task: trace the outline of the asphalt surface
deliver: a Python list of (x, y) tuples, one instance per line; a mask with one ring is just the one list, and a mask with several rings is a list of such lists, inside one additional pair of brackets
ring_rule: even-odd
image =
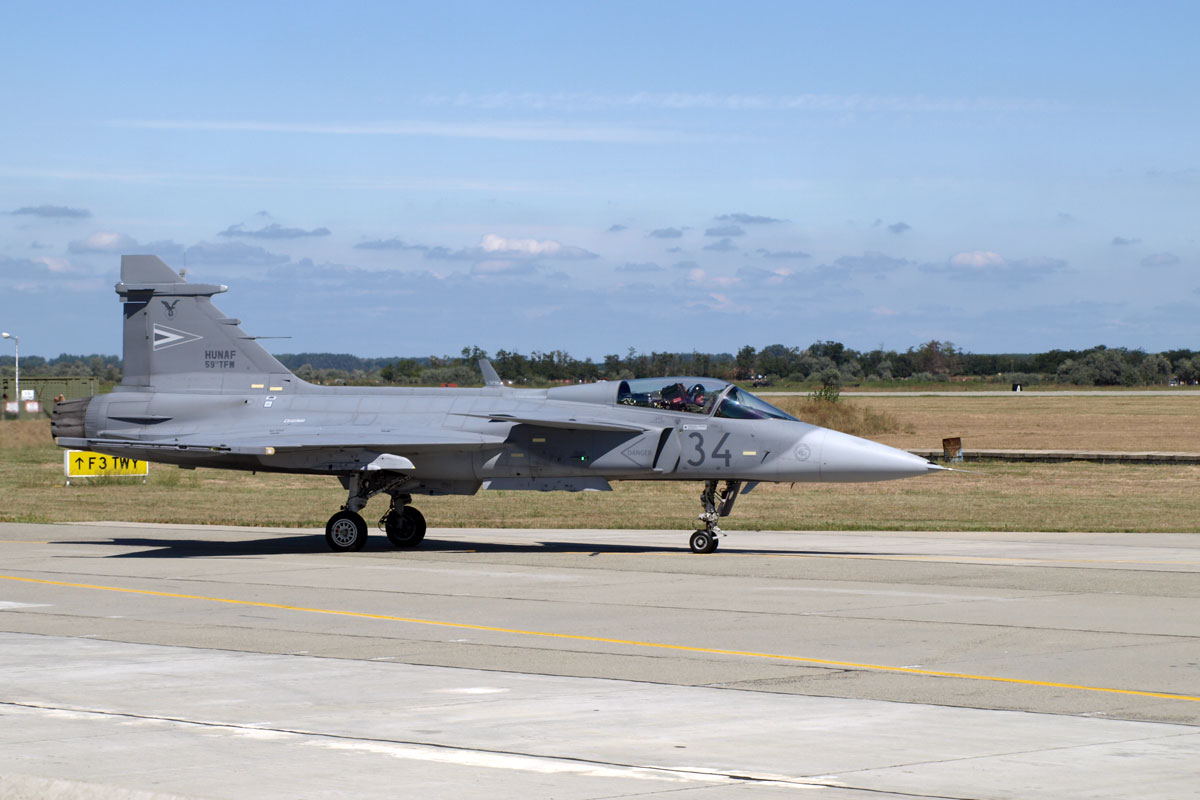
[(91, 523), (74, 525), (0, 524), (0, 797), (300, 797), (679, 798), (822, 796), (833, 798), (1196, 797), (1200, 734), (1200, 538), (1185, 534), (733, 533), (708, 557), (688, 553), (684, 532), (560, 530), (432, 530), (422, 550), (396, 551), (380, 535), (361, 554), (330, 554), (319, 531)]

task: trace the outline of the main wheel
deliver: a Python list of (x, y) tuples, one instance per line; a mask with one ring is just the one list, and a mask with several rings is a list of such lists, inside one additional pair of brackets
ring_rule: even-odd
[(364, 519), (356, 512), (345, 510), (336, 513), (328, 520), (326, 527), (326, 540), (329, 547), (336, 552), (350, 552), (362, 550), (367, 541), (368, 529)]
[(411, 506), (405, 506), (390, 511), (385, 520), (385, 531), (390, 543), (399, 548), (415, 548), (422, 542), (426, 532), (426, 520), (419, 510)]
[(706, 531), (696, 530), (690, 538), (690, 548), (694, 553), (703, 554), (708, 554), (714, 552), (717, 548), (718, 542), (717, 538)]

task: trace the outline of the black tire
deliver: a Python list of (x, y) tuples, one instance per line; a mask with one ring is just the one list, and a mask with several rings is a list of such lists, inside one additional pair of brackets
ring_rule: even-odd
[(706, 531), (698, 531), (693, 532), (689, 542), (692, 552), (699, 554), (709, 554), (713, 552), (717, 549), (718, 542), (717, 538)]
[(362, 550), (367, 541), (368, 529), (365, 521), (357, 512), (344, 510), (336, 513), (328, 520), (326, 527), (326, 540), (329, 547), (336, 552), (353, 552)]
[(390, 511), (385, 520), (385, 532), (390, 542), (397, 548), (415, 548), (423, 541), (426, 531), (426, 520), (419, 510), (411, 506), (404, 506)]

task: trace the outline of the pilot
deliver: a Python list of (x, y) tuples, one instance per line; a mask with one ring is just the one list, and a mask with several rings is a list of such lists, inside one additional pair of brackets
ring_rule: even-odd
[[(704, 408), (706, 399), (704, 384), (696, 383), (688, 391), (688, 410), (694, 410), (699, 411)], [(693, 406), (696, 408), (691, 408)]]

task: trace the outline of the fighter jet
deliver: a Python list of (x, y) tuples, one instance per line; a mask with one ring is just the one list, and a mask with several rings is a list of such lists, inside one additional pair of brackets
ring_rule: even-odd
[(803, 422), (736, 385), (709, 377), (670, 376), (531, 389), (506, 387), (487, 360), (479, 362), (486, 382), (483, 388), (361, 387), (313, 385), (295, 376), (211, 302), (226, 286), (188, 282), (155, 255), (124, 255), (116, 291), (124, 307), (123, 380), (113, 393), (56, 404), (51, 425), (57, 445), (181, 466), (336, 476), (348, 493), (346, 504), (329, 518), (324, 534), (332, 551), (360, 551), (367, 541), (368, 527), (360, 513), (373, 495), (387, 494), (391, 502), (379, 525), (396, 548), (416, 548), (426, 535), (426, 519), (411, 503), (414, 495), (474, 495), (478, 490), (605, 491), (613, 480), (665, 480), (702, 482), (701, 511), (689, 544), (694, 553), (713, 553), (723, 532), (718, 522), (730, 513), (738, 496), (761, 482), (862, 482), (918, 476), (946, 468), (901, 450)]

